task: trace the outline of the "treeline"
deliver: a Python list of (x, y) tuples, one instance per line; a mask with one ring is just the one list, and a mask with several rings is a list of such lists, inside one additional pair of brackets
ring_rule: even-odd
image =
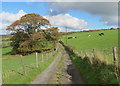
[(120, 28), (112, 28), (108, 29), (100, 29), (90, 30), (86, 30), (73, 32), (60, 32), (62, 36), (63, 35), (68, 35), (74, 33), (86, 32), (90, 32), (99, 31), (112, 30), (120, 29)]
[(92, 30), (80, 31), (78, 32), (89, 32), (100, 31), (111, 30), (115, 30), (120, 28), (111, 28), (109, 29), (104, 29)]

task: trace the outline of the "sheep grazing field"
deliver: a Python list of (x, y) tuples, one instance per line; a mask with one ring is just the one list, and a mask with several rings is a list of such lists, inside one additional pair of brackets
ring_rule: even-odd
[[(112, 47), (118, 47), (118, 30), (100, 30), (102, 31), (86, 32), (79, 32), (70, 34), (66, 36), (63, 36), (63, 40), (65, 44), (67, 41), (67, 45), (68, 45), (77, 51), (78, 54), (79, 52), (79, 55), (84, 55), (84, 54), (88, 56), (89, 57), (93, 57), (92, 54), (95, 54), (96, 54), (96, 57), (99, 57), (100, 60), (103, 60), (110, 64), (113, 63), (113, 52), (112, 54), (113, 50)], [(75, 39), (70, 39), (69, 41), (69, 38), (66, 42), (66, 37), (78, 37)], [(98, 35), (101, 33), (105, 33), (104, 34), (103, 36)], [(93, 49), (94, 49), (94, 53), (93, 53)], [(91, 35), (90, 36), (90, 37), (87, 36)]]

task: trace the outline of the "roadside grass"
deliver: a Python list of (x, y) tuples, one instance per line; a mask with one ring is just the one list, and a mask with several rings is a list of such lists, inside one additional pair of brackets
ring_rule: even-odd
[[(67, 35), (67, 36), (65, 35), (62, 37), (61, 38), (62, 41), (65, 41), (63, 42), (72, 48), (76, 50), (77, 50), (77, 51), (80, 55), (82, 51), (83, 57), (86, 53), (88, 57), (89, 56), (92, 54), (93, 54), (93, 49), (95, 49), (95, 53), (97, 58), (102, 59), (104, 61), (106, 61), (106, 63), (111, 64), (113, 64), (113, 51), (112, 47), (118, 47), (118, 30), (103, 30), (103, 31), (87, 32), (80, 32)], [(75, 39), (67, 39), (65, 38), (68, 37), (78, 37)], [(103, 36), (99, 36), (99, 33), (104, 33), (105, 35)], [(88, 37), (88, 35), (91, 35), (91, 37)], [(118, 49), (117, 51), (117, 56), (118, 54)], [(67, 43), (66, 43), (66, 39), (67, 41)], [(93, 58), (93, 55), (92, 56)]]
[[(118, 84), (119, 80), (116, 78), (115, 73), (115, 68), (116, 66), (111, 64), (107, 64), (101, 61), (97, 58), (93, 58), (91, 59), (88, 57), (81, 58), (81, 57), (75, 54), (71, 48), (65, 45), (64, 45), (65, 44), (61, 42), (61, 43), (65, 48), (68, 53), (70, 56), (73, 62), (76, 66), (78, 69), (80, 73), (84, 79), (87, 85), (88, 84)], [(118, 76), (120, 76), (119, 73), (120, 75), (120, 68), (119, 66)]]
[(41, 53), (38, 53), (39, 65), (39, 66), (37, 69), (35, 66), (35, 53), (31, 54), (27, 56), (23, 56), (23, 58), (22, 59), (25, 66), (25, 69), (27, 73), (27, 75), (24, 75), (22, 67), (21, 60), (19, 55), (10, 55), (10, 52), (12, 48), (10, 47), (6, 48), (3, 48), (2, 53), (3, 54), (2, 57), (2, 76), (3, 84), (30, 84), (30, 83), (34, 78), (48, 67), (57, 56), (57, 53), (55, 53), (54, 57), (51, 53), (47, 54), (44, 53), (43, 55), (44, 59), (44, 63), (42, 63), (42, 57)]

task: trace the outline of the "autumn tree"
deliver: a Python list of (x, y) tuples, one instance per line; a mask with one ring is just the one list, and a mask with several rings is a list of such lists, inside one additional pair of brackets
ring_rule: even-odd
[(13, 48), (13, 50), (12, 50), (14, 54), (17, 54), (23, 52), (32, 52), (32, 51), (40, 49), (40, 48), (45, 46), (45, 36), (43, 32), (42, 30), (41, 32), (41, 26), (50, 25), (50, 22), (46, 19), (38, 14), (32, 13), (31, 14), (27, 14), (23, 16), (18, 20), (17, 20), (7, 27), (7, 30), (13, 31), (15, 32), (12, 38), (11, 39), (12, 43), (11, 41), (11, 45)]
[[(22, 54), (36, 52), (41, 51), (41, 50), (46, 48), (51, 42), (54, 48), (59, 37), (59, 35), (58, 28), (56, 27), (46, 27), (46, 25), (50, 25), (50, 22), (46, 19), (38, 14), (32, 13), (31, 14), (27, 14), (23, 16), (18, 20), (17, 20), (7, 27), (7, 30), (13, 31), (16, 33), (13, 33), (13, 37), (11, 39), (12, 43), (11, 41), (11, 45), (13, 48), (12, 53), (15, 54)], [(41, 29), (41, 26), (45, 26), (46, 28), (45, 30)]]
[(47, 41), (45, 37), (45, 34), (41, 31), (37, 32), (36, 32), (32, 34), (31, 33), (30, 39), (27, 40), (21, 43), (19, 47), (19, 51), (24, 52), (29, 52), (38, 51), (43, 48), (47, 46), (47, 44), (46, 46)]
[(56, 41), (57, 41), (60, 34), (59, 35), (58, 29), (59, 31), (58, 27), (49, 27), (51, 28), (47, 28), (45, 31), (45, 33), (47, 36), (51, 36), (46, 38), (49, 40), (52, 40), (53, 42), (53, 40)]
[(12, 54), (16, 54), (21, 53), (18, 48), (19, 48), (21, 43), (29, 39), (30, 38), (29, 35), (21, 31), (20, 32), (14, 33), (11, 39), (12, 43), (11, 41), (11, 46), (13, 47), (12, 52)]
[(50, 25), (50, 22), (45, 18), (39, 15), (40, 14), (30, 13), (32, 14), (27, 14), (21, 17), (20, 20), (17, 20), (10, 25), (8, 26), (7, 30), (18, 31), (23, 31), (29, 34), (31, 34), (40, 30), (40, 27), (46, 25)]
[(59, 38), (60, 33), (57, 31), (59, 30), (58, 27), (51, 27), (49, 28), (48, 28), (45, 30), (44, 31), (46, 38), (48, 41), (52, 41), (52, 42), (55, 48), (55, 45)]

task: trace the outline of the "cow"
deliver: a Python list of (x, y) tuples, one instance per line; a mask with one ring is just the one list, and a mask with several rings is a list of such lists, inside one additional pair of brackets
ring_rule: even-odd
[(105, 33), (100, 33), (99, 36), (103, 36), (104, 34)]
[(76, 37), (68, 37), (68, 39), (74, 39), (78, 37)]

